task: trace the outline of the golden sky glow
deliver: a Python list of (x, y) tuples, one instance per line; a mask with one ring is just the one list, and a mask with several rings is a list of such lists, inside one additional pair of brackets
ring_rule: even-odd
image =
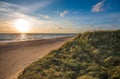
[[(19, 1), (11, 0), (1, 0), (0, 3), (0, 33), (77, 33), (90, 30), (103, 30), (116, 29), (120, 29), (120, 8), (118, 3), (120, 3), (120, 0), (97, 0), (93, 1), (85, 0), (76, 0), (78, 1), (70, 0), (69, 2), (65, 0), (17, 0)], [(109, 8), (106, 7), (109, 6)], [(85, 8), (84, 6), (85, 4)]]
[(25, 33), (30, 31), (30, 22), (28, 20), (24, 19), (19, 19), (15, 21), (14, 26), (16, 29), (18, 31), (22, 33)]

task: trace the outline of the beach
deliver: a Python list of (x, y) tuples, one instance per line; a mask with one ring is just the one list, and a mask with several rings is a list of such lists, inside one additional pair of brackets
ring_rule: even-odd
[(66, 42), (67, 41), (72, 39), (74, 37), (63, 37), (59, 38), (53, 38), (49, 39), (33, 40), (29, 41), (9, 42), (0, 43), (0, 79), (17, 79), (18, 76), (24, 69), (26, 67), (33, 62), (38, 60), (45, 56), (46, 55), (52, 50), (56, 49)]

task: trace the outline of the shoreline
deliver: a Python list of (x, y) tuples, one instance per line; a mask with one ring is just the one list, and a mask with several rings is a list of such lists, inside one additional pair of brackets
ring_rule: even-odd
[(0, 73), (1, 77), (0, 75), (0, 79), (17, 79), (17, 77), (22, 70), (24, 70), (24, 68), (33, 62), (38, 60), (40, 59), (49, 53), (50, 51), (58, 48), (62, 45), (67, 41), (71, 40), (74, 37), (60, 37), (62, 38), (58, 38), (44, 39), (40, 40), (28, 41), (17, 42), (7, 43), (3, 43), (1, 44), (0, 42), (0, 71), (1, 69)]
[(61, 40), (65, 38), (71, 38), (75, 36), (68, 36), (64, 37), (60, 37), (54, 38), (42, 39), (30, 40), (16, 41), (0, 42), (0, 52), (2, 50), (9, 49), (13, 49), (21, 47), (32, 46), (46, 43), (49, 43), (48, 39), (49, 40), (50, 40), (54, 42), (55, 41), (57, 41), (57, 39)]
[(70, 36), (66, 36), (54, 37), (53, 37), (48, 38), (50, 37), (46, 38), (32, 39), (28, 39), (24, 40), (26, 39), (20, 40), (12, 40), (0, 41), (0, 43), (7, 43), (14, 42), (18, 42), (29, 41), (33, 41), (45, 39), (52, 39), (59, 38), (70, 37), (74, 37), (76, 35), (72, 35)]

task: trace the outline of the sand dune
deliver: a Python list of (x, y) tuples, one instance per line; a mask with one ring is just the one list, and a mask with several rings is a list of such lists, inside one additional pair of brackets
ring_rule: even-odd
[(65, 42), (72, 39), (72, 37), (62, 37), (62, 38), (46, 39), (38, 40), (26, 41), (16, 42), (0, 43), (0, 79), (16, 79), (18, 75), (24, 68), (34, 61), (35, 61), (43, 57), (47, 54), (50, 52), (48, 51), (55, 49), (59, 47)]

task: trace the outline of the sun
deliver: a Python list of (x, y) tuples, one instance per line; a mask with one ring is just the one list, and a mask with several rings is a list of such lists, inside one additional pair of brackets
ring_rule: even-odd
[(15, 25), (14, 25), (17, 30), (22, 33), (24, 33), (29, 32), (30, 28), (30, 21), (25, 19), (19, 19), (15, 21)]

